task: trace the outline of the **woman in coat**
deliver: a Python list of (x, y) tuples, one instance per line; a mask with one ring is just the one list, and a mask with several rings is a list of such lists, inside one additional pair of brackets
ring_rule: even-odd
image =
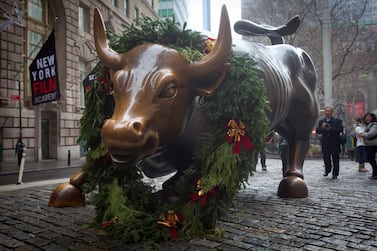
[(357, 160), (359, 164), (359, 172), (365, 172), (369, 171), (365, 168), (364, 162), (366, 161), (366, 153), (364, 141), (363, 137), (361, 135), (365, 130), (364, 119), (362, 118), (358, 118), (356, 121), (354, 128), (355, 139), (356, 143)]
[(375, 114), (373, 113), (366, 113), (364, 116), (364, 120), (366, 127), (364, 133), (361, 133), (362, 138), (363, 136), (365, 146), (366, 146), (367, 157), (367, 161), (371, 164), (372, 168), (372, 175), (369, 179), (377, 179), (377, 165), (376, 161), (377, 145), (377, 118)]

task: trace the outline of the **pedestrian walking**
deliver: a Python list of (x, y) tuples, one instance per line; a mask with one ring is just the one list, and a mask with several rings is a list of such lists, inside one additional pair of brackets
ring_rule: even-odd
[(365, 172), (369, 171), (365, 168), (366, 152), (363, 136), (362, 138), (361, 133), (363, 133), (365, 129), (365, 126), (363, 122), (364, 121), (363, 118), (357, 118), (354, 127), (354, 133), (355, 137), (354, 139), (356, 147), (357, 156), (358, 168), (359, 172)]
[(366, 146), (367, 160), (370, 164), (372, 167), (372, 175), (368, 178), (373, 179), (377, 179), (377, 166), (376, 162), (377, 144), (377, 118), (375, 114), (373, 113), (366, 113), (364, 116), (365, 127), (366, 125), (365, 131), (360, 135), (363, 137), (365, 146)]
[(328, 176), (328, 175), (332, 170), (332, 178), (337, 179), (339, 172), (339, 159), (341, 150), (340, 143), (341, 145), (340, 138), (340, 133), (343, 132), (343, 120), (339, 119), (332, 116), (334, 110), (330, 107), (325, 107), (324, 112), (325, 110), (325, 118), (320, 120), (316, 129), (317, 134), (321, 135), (321, 140), (322, 152), (325, 168), (324, 176)]
[(267, 171), (266, 160), (266, 154), (264, 149), (262, 150), (254, 153), (254, 159), (256, 166), (258, 163), (258, 156), (259, 154), (260, 158), (262, 169), (263, 171)]
[(285, 172), (287, 171), (288, 165), (289, 151), (288, 144), (286, 140), (283, 136), (280, 136), (279, 141), (279, 152), (282, 163), (282, 173), (284, 177)]

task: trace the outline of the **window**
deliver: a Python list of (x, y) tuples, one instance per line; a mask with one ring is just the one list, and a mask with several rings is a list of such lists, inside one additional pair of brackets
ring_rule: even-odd
[(124, 16), (129, 17), (128, 8), (128, 0), (124, 0), (123, 11)]
[(116, 7), (117, 7), (117, 2), (119, 1), (115, 0), (112, 0), (112, 5)]
[(38, 21), (43, 22), (43, 5), (42, 0), (29, 0), (28, 5), (28, 13), (29, 17), (30, 17)]
[(139, 17), (139, 9), (137, 8), (135, 8), (134, 15), (134, 19), (140, 18)]
[(82, 5), (80, 5), (79, 8), (79, 31), (82, 32), (89, 32), (89, 9), (86, 7)]
[[(29, 66), (38, 54), (44, 43), (50, 34), (53, 28), (53, 23), (55, 16), (51, 15), (52, 11), (48, 4), (48, 0), (29, 0), (25, 1), (27, 8), (27, 14), (28, 18), (25, 18), (25, 25), (26, 33), (24, 45), (24, 55), (26, 55), (24, 59), (24, 64), (27, 65), (24, 69), (24, 81), (25, 83), (29, 82)], [(24, 90), (25, 106), (29, 106), (31, 102), (30, 101), (31, 94), (30, 89), (30, 85), (24, 84)]]
[(174, 15), (174, 10), (172, 9), (160, 9), (158, 12), (159, 17), (165, 17), (163, 18), (169, 17), (173, 17)]
[(86, 62), (80, 60), (79, 63), (80, 82), (80, 90), (79, 105), (82, 107), (86, 106), (85, 105), (85, 93), (83, 84), (83, 80), (84, 80), (87, 74), (86, 71), (87, 66)]
[(43, 35), (34, 31), (29, 30), (28, 33), (28, 42), (29, 40), (28, 49), (28, 65), (32, 64), (31, 63), (37, 55), (43, 45)]

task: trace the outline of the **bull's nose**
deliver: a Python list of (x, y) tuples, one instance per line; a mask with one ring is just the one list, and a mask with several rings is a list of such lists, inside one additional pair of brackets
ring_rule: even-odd
[(120, 139), (125, 137), (129, 139), (133, 139), (136, 140), (143, 137), (146, 131), (145, 120), (141, 118), (132, 118), (134, 119), (129, 119), (121, 121), (112, 119), (110, 119), (104, 124), (103, 128), (106, 132), (107, 135), (111, 137)]

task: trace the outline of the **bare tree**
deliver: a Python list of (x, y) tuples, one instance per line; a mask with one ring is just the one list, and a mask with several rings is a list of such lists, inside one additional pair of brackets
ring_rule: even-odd
[[(377, 9), (375, 9), (377, 5), (373, 0), (332, 0), (330, 13), (331, 17), (332, 31), (332, 55), (333, 73), (332, 73), (334, 100), (334, 106), (340, 107), (346, 106), (350, 95), (356, 89), (360, 87), (359, 83), (362, 82), (371, 70), (376, 69), (377, 60), (376, 53), (376, 46), (377, 37), (376, 26), (370, 25), (369, 15), (373, 18), (376, 14)], [(299, 29), (295, 34), (285, 38), (285, 42), (304, 49), (309, 53), (316, 65), (318, 76), (318, 82), (319, 96), (323, 95), (323, 73), (322, 40), (322, 7), (321, 0), (247, 0), (243, 0), (242, 5), (243, 10), (242, 18), (275, 26), (283, 24), (293, 16), (299, 15), (301, 20), (301, 25)], [(263, 43), (268, 43), (268, 40), (264, 40)]]

